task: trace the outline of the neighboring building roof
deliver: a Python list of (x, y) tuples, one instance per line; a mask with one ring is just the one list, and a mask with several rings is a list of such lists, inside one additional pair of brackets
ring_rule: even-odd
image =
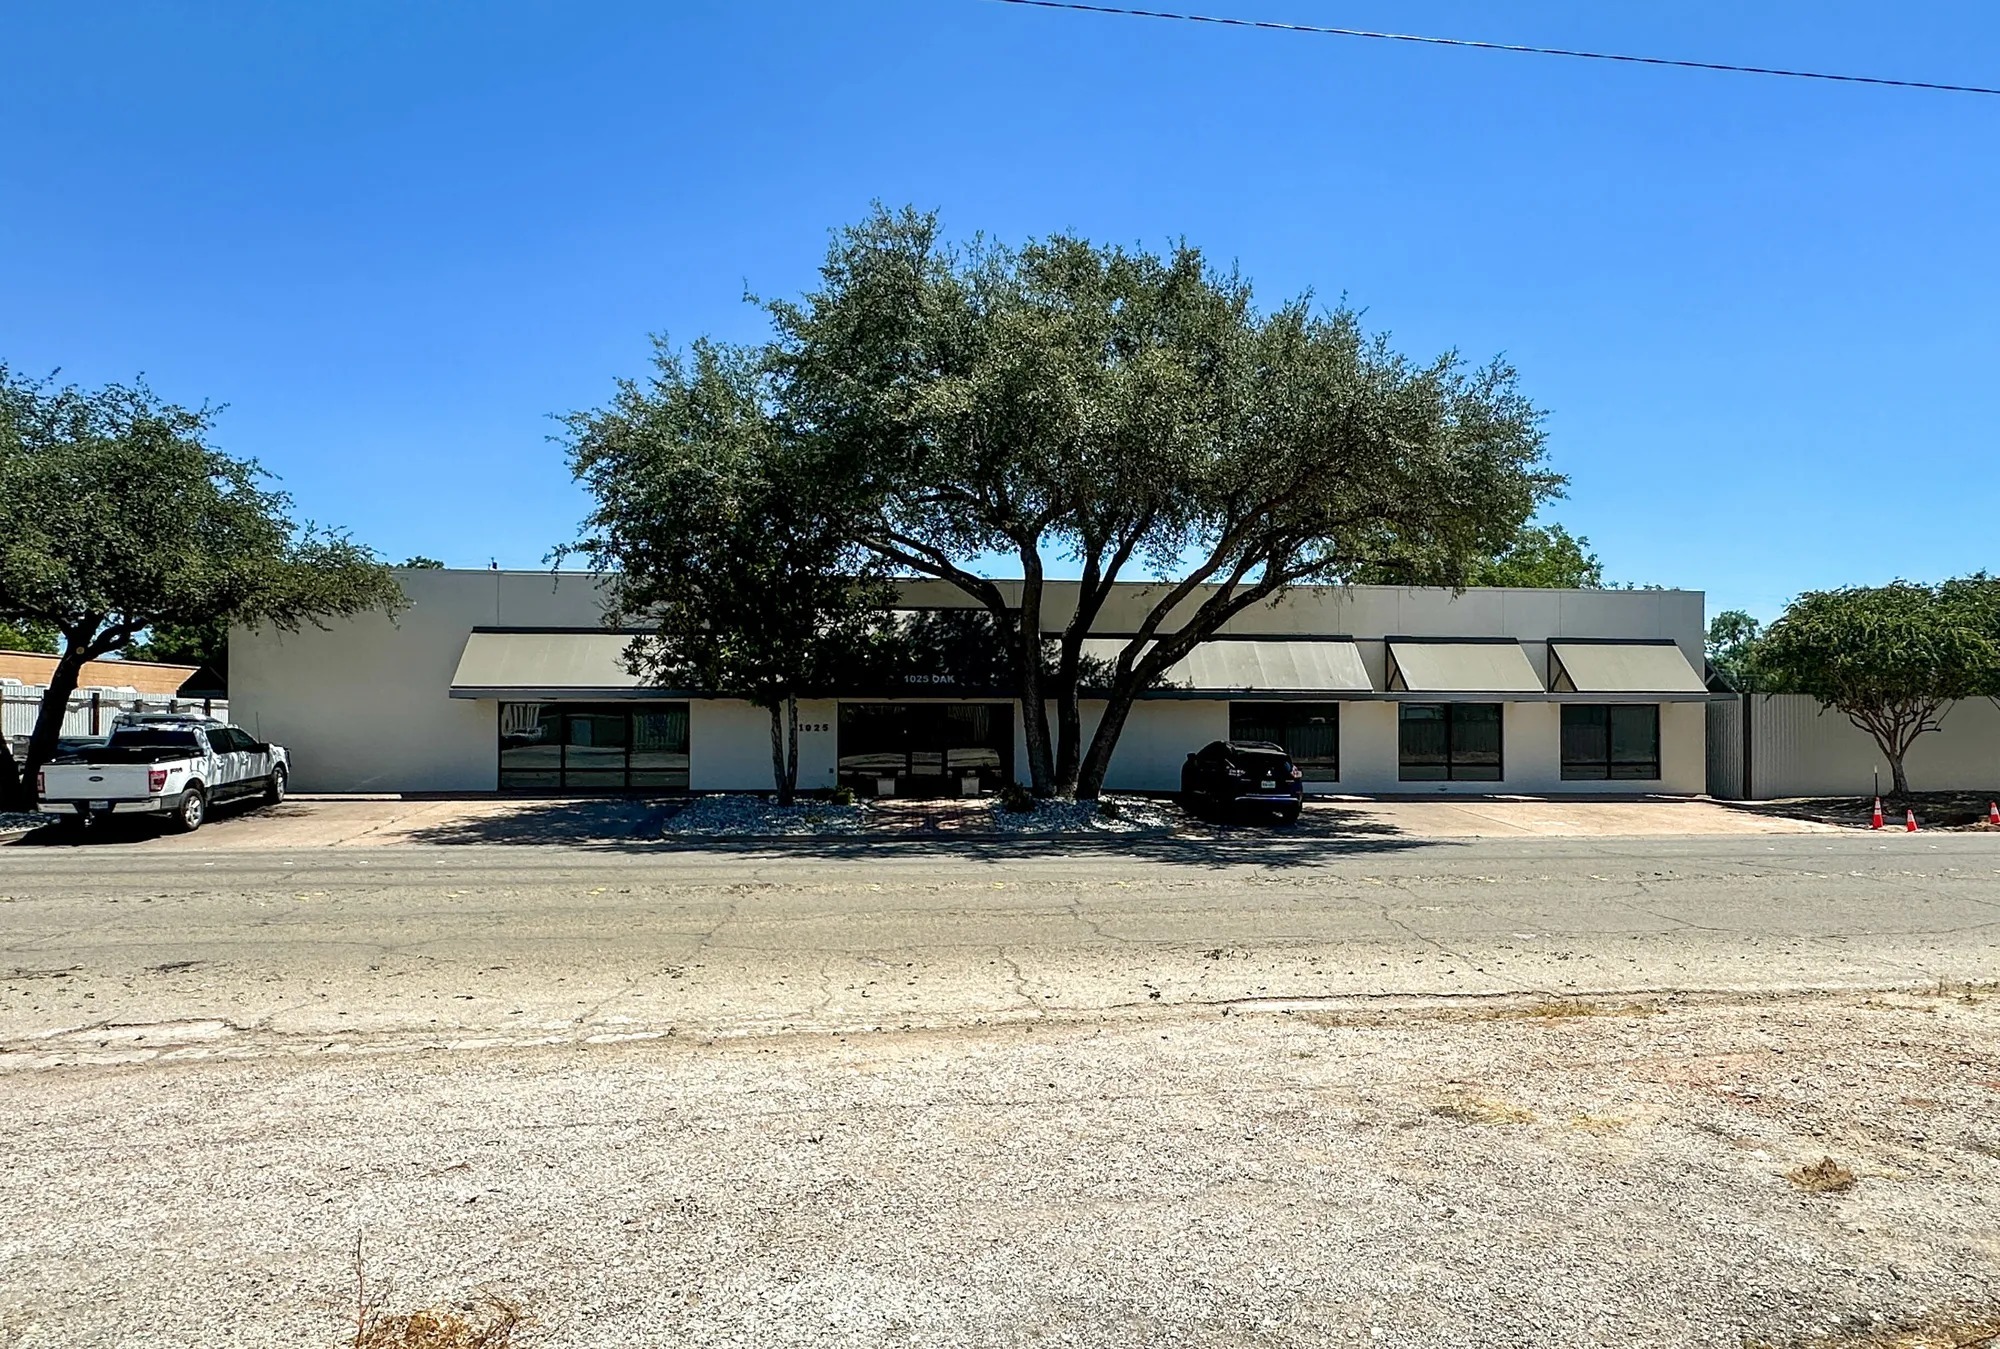
[(1551, 661), (1550, 689), (1559, 692), (1596, 693), (1672, 693), (1705, 691), (1705, 684), (1678, 646), (1670, 642), (1556, 642), (1550, 643)]
[(1393, 692), (1430, 693), (1543, 693), (1545, 688), (1518, 642), (1511, 639), (1489, 640), (1428, 640), (1391, 637), (1388, 641), (1390, 664), (1389, 688)]
[(451, 683), (450, 696), (457, 698), (594, 696), (633, 696), (642, 687), (640, 678), (626, 670), (623, 657), (631, 635), (613, 632), (474, 632), (469, 634)]
[[(198, 667), (186, 665), (126, 660), (101, 659), (86, 662), (80, 671), (79, 689), (100, 688), (132, 688), (141, 693), (174, 696)], [(43, 653), (0, 651), (0, 679), (15, 679), (26, 685), (46, 687), (58, 662), (58, 656)]]
[[(1208, 640), (1167, 670), (1157, 691), (1233, 693), (1371, 692), (1373, 687), (1356, 643), (1344, 638), (1269, 638), (1247, 639), (1225, 637)], [(1084, 641), (1085, 655), (1113, 662), (1130, 641), (1122, 638), (1094, 638)]]

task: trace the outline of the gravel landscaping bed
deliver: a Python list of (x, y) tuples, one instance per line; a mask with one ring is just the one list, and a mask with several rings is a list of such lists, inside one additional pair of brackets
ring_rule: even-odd
[(805, 800), (783, 808), (771, 800), (746, 794), (696, 797), (664, 821), (663, 830), (668, 836), (751, 837), (849, 835), (862, 833), (866, 825), (867, 808), (860, 805), (843, 805), (821, 800)]
[(29, 831), (40, 827), (48, 821), (41, 814), (0, 812), (0, 835)]
[(991, 827), (1002, 833), (1109, 833), (1119, 834), (1170, 832), (1181, 826), (1182, 816), (1173, 804), (1141, 797), (1110, 796), (1099, 802), (1041, 801), (1030, 811), (1010, 811), (996, 800), (989, 805)]

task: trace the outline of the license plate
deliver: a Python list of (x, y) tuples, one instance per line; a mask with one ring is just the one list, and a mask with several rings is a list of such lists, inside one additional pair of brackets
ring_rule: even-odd
[(1268, 789), (1275, 788), (1277, 784), (1275, 779), (1266, 779), (1261, 784), (1263, 788)]
[(111, 802), (107, 800), (94, 800), (89, 802), (89, 808), (93, 811), (107, 811), (111, 809)]

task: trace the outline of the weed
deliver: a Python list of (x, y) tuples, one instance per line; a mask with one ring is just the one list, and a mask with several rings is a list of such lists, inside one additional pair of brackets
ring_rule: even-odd
[(838, 786), (830, 792), (829, 799), (833, 804), (843, 806), (853, 806), (856, 802), (856, 794), (853, 788), (848, 786)]
[(518, 1303), (497, 1293), (483, 1292), (463, 1311), (427, 1307), (404, 1313), (386, 1312), (381, 1292), (368, 1287), (361, 1234), (357, 1232), (353, 1257), (355, 1296), (354, 1329), (342, 1349), (515, 1349), (523, 1333), (534, 1325)]
[(1013, 813), (1030, 813), (1036, 808), (1036, 799), (1030, 790), (1018, 783), (1008, 783), (1001, 788), (998, 794), (999, 804), (1003, 810)]
[(1532, 1111), (1502, 1101), (1471, 1095), (1466, 1095), (1433, 1107), (1432, 1114), (1461, 1123), (1488, 1125), (1533, 1123), (1538, 1118)]
[(1607, 1134), (1622, 1132), (1630, 1123), (1629, 1119), (1621, 1117), (1578, 1114), (1568, 1122), (1573, 1127), (1590, 1133)]
[(1786, 1173), (1788, 1179), (1797, 1187), (1811, 1193), (1835, 1193), (1849, 1190), (1856, 1184), (1856, 1176), (1852, 1171), (1829, 1156), (1824, 1156), (1819, 1162), (1799, 1167)]

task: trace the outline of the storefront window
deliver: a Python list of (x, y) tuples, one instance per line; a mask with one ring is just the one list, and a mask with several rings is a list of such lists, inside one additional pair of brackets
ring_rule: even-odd
[(838, 720), (838, 772), (840, 782), (865, 795), (952, 795), (994, 791), (1010, 780), (1013, 737), (1012, 706), (999, 703), (842, 703)]
[(1659, 707), (1653, 704), (1615, 705), (1564, 704), (1561, 719), (1561, 774), (1564, 780), (1657, 780), (1660, 776)]
[(500, 788), (579, 791), (684, 790), (688, 785), (688, 705), (684, 703), (637, 703), (629, 705), (502, 703), (500, 707)]
[(1335, 703), (1241, 702), (1230, 705), (1230, 740), (1235, 741), (1260, 741), (1281, 745), (1308, 782), (1337, 782), (1339, 778), (1339, 705)]
[(1400, 704), (1399, 776), (1403, 781), (1500, 781), (1503, 773), (1502, 734), (1502, 705), (1481, 703)]

